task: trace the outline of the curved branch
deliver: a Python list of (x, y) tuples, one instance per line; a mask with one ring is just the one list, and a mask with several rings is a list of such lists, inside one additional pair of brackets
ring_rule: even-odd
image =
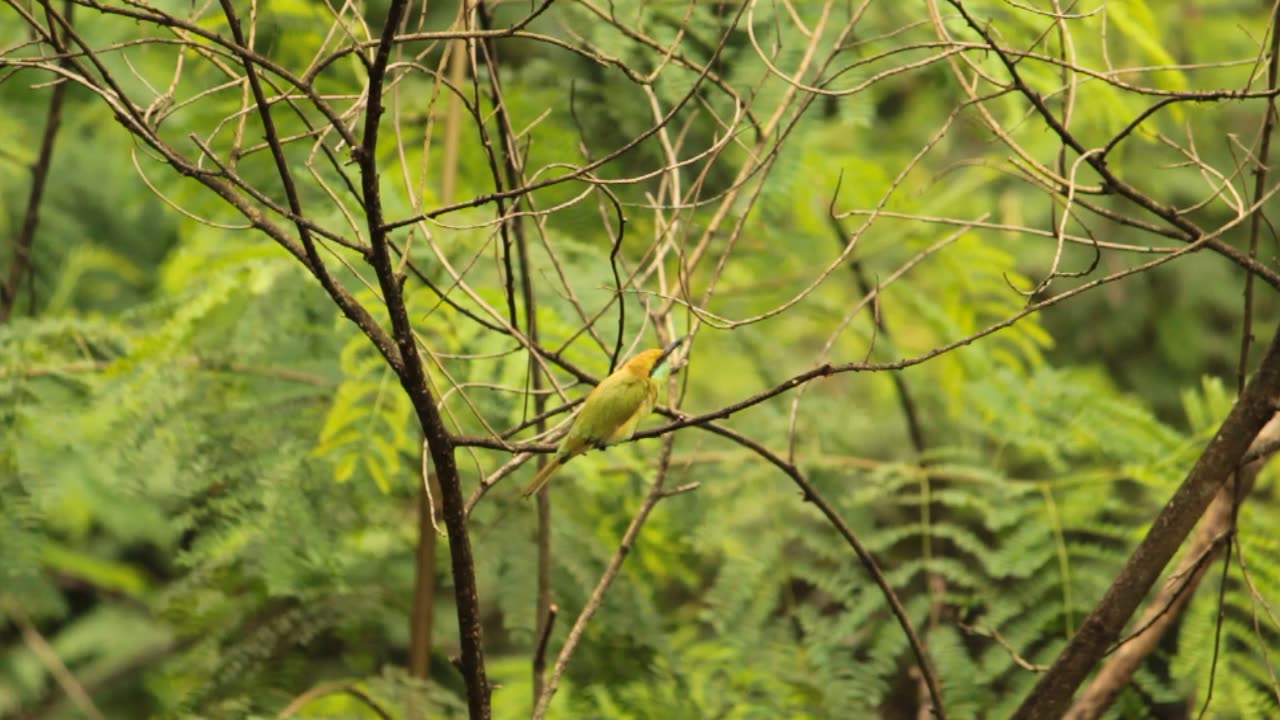
[(314, 687), (293, 699), (276, 717), (280, 720), (285, 720), (293, 716), (309, 703), (324, 696), (340, 693), (350, 695), (361, 702), (383, 720), (391, 720), (392, 716), (366, 693), (352, 683), (338, 682), (329, 682)]
[(731, 440), (750, 449), (782, 471), (801, 489), (804, 501), (813, 503), (853, 550), (862, 564), (878, 587), (907, 638), (918, 667), (926, 684), (932, 702), (934, 716), (940, 720), (945, 720), (946, 716), (938, 678), (922, 642), (916, 633), (904, 607), (870, 551), (864, 546), (838, 512), (819, 492), (797, 467), (789, 463), (754, 440), (723, 426), (706, 422), (701, 428)]
[[(527, 195), (537, 190), (583, 178), (593, 171), (624, 155), (655, 134), (669, 123), (686, 104), (697, 95), (697, 90), (705, 80), (733, 33), (725, 31), (711, 58), (688, 90), (663, 118), (613, 151), (580, 167), (560, 175), (507, 190), (478, 196), (469, 200), (448, 204), (430, 212), (390, 223), (383, 229), (391, 230), (418, 222), (424, 219), (434, 219), (449, 213), (498, 201)], [(745, 2), (739, 9), (730, 27), (736, 26), (737, 20), (746, 9)]]
[[(1107, 166), (1106, 153), (1091, 152), (1056, 116), (1046, 103), (1045, 99), (1025, 82), (1011, 53), (996, 42), (989, 29), (977, 21), (969, 12), (961, 0), (948, 0), (957, 10), (970, 28), (979, 35), (1004, 66), (1011, 80), (1012, 87), (1025, 97), (1037, 114), (1058, 137), (1063, 144), (1079, 154), (1102, 179), (1104, 189), (1112, 191), (1163, 220), (1182, 234), (1186, 242), (1199, 242), (1208, 233), (1181, 214), (1176, 208), (1162, 204), (1123, 180)], [(1175, 101), (1200, 101), (1238, 96), (1231, 92), (1206, 96), (1195, 94), (1167, 98), (1158, 102), (1134, 120), (1106, 146), (1107, 151), (1158, 110)], [(1264, 267), (1256, 270), (1243, 260), (1248, 257), (1238, 251), (1230, 253), (1224, 252), (1222, 243), (1210, 243), (1211, 249), (1226, 255), (1239, 264), (1244, 264), (1280, 290), (1280, 276)], [(1259, 96), (1274, 95), (1278, 90), (1271, 88)]]

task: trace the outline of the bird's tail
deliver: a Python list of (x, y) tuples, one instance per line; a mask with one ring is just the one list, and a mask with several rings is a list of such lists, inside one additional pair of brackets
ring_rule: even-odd
[(535, 494), (543, 488), (552, 476), (564, 463), (567, 458), (557, 454), (537, 473), (530, 483), (523, 488), (521, 492), (522, 497), (527, 498)]

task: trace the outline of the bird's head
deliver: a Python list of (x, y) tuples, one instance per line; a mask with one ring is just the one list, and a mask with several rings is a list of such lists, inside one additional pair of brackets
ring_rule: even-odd
[(661, 368), (671, 353), (683, 343), (686, 338), (681, 337), (664, 348), (645, 350), (632, 357), (625, 365), (628, 370), (642, 377), (650, 377)]

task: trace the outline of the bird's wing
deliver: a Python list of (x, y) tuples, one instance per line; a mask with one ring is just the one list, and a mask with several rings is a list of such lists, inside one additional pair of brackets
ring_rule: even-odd
[(648, 380), (642, 378), (614, 375), (605, 379), (588, 395), (582, 411), (568, 437), (579, 439), (593, 446), (602, 447), (614, 442), (619, 429), (635, 416), (646, 400)]
[(626, 421), (620, 425), (617, 429), (608, 439), (607, 444), (612, 444), (630, 439), (634, 433), (640, 421), (650, 413), (656, 401), (658, 389), (656, 382), (645, 380), (643, 386), (644, 394), (641, 400), (640, 405)]

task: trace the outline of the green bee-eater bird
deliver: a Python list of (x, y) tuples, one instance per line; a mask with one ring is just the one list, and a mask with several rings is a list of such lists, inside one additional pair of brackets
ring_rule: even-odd
[(668, 357), (686, 338), (679, 338), (663, 349), (651, 349), (638, 353), (596, 386), (588, 395), (581, 410), (551, 461), (543, 467), (522, 491), (522, 497), (529, 497), (543, 488), (557, 469), (577, 455), (629, 439), (633, 435), (640, 420), (651, 412), (658, 395), (658, 384), (654, 374)]

